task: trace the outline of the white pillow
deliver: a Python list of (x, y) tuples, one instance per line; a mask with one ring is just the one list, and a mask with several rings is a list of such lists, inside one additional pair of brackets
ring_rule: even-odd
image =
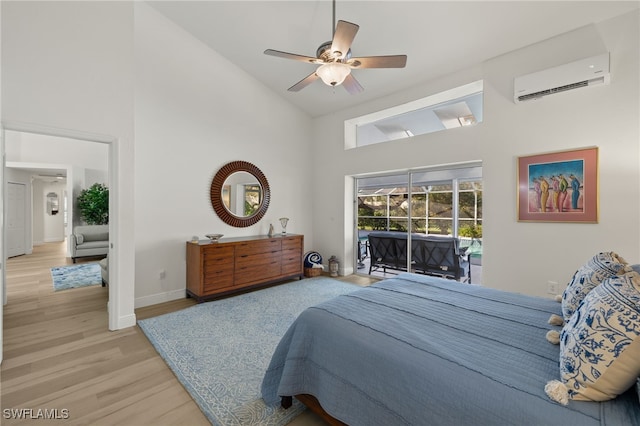
[(576, 271), (571, 281), (563, 292), (562, 299), (562, 312), (564, 320), (568, 321), (576, 310), (587, 294), (604, 280), (611, 277), (622, 274), (631, 270), (631, 268), (625, 260), (614, 252), (601, 252), (596, 255)]
[(604, 401), (614, 398), (629, 389), (637, 380), (640, 375), (640, 274), (632, 271), (621, 276), (608, 279), (588, 293), (580, 306), (562, 331), (560, 338), (560, 369), (562, 381), (567, 388), (570, 399), (579, 400)]
[(84, 242), (84, 235), (80, 233), (76, 233), (75, 236), (76, 240), (76, 244), (83, 244)]

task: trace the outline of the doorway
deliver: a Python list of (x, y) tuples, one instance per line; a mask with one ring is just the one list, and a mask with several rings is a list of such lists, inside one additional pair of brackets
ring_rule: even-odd
[[(71, 254), (68, 241), (75, 225), (81, 224), (81, 216), (74, 213), (74, 201), (82, 190), (95, 181), (107, 184), (109, 179), (109, 145), (87, 140), (20, 131), (15, 131), (7, 129), (4, 134), (5, 148), (4, 174), (8, 182), (6, 202), (7, 221), (5, 230), (7, 237), (7, 257), (24, 255), (31, 259), (32, 275), (34, 269), (41, 268), (40, 279), (51, 279), (51, 268), (63, 267), (69, 263)], [(53, 252), (59, 264), (53, 265), (42, 261), (43, 256), (33, 256), (34, 250), (52, 244), (56, 248)], [(19, 282), (6, 277), (6, 286), (9, 290)], [(93, 257), (92, 261), (97, 264), (98, 259)], [(104, 313), (108, 315), (106, 303)], [(66, 194), (72, 194), (69, 201)], [(48, 291), (46, 285), (42, 291)]]
[(412, 238), (407, 238), (404, 253), (397, 255), (403, 260), (396, 270), (371, 268), (370, 249), (368, 234), (372, 231), (391, 231), (409, 236), (424, 235), (434, 235), (455, 237), (460, 250), (470, 264), (471, 272), (471, 283), (480, 284), (482, 280), (481, 266), (482, 262), (482, 167), (480, 163), (461, 165), (443, 166), (356, 178), (356, 192), (355, 245), (354, 250), (358, 273), (384, 278), (396, 274), (401, 270), (412, 271), (412, 256), (406, 256), (412, 249)]
[[(109, 200), (109, 210), (115, 213), (110, 218), (109, 274), (110, 280), (108, 291), (109, 299), (107, 303), (109, 330), (118, 330), (136, 325), (134, 309), (134, 290), (133, 286), (134, 278), (134, 242), (127, 238), (120, 238), (120, 235), (130, 235), (132, 230), (130, 225), (133, 221), (133, 207), (134, 201), (132, 189), (128, 186), (120, 186), (118, 182), (131, 182), (134, 178), (133, 153), (133, 140), (125, 140), (111, 136), (23, 123), (3, 123), (2, 146), (3, 154), (5, 150), (5, 137), (7, 131), (20, 132), (45, 136), (63, 138), (103, 145), (107, 146), (108, 166), (108, 185), (111, 189)], [(3, 276), (3, 295), (6, 304), (6, 281)], [(2, 167), (3, 179), (6, 183), (6, 160)], [(6, 250), (3, 248), (3, 256), (6, 261)], [(6, 225), (3, 225), (3, 232), (6, 236)], [(127, 259), (127, 263), (123, 264), (121, 259)], [(68, 190), (67, 195), (73, 193)], [(68, 221), (72, 222), (69, 216)]]

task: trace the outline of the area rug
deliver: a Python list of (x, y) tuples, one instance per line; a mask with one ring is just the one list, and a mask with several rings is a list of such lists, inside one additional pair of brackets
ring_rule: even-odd
[(325, 277), (317, 277), (284, 284), (216, 301), (204, 303), (173, 313), (138, 321), (140, 327), (212, 424), (221, 426), (274, 425), (285, 425), (306, 409), (297, 401), (287, 410), (278, 407), (266, 406), (261, 397), (260, 386), (275, 347), (288, 328), (304, 309), (339, 295), (349, 293), (361, 287)]
[(54, 291), (66, 290), (67, 289), (83, 287), (101, 284), (101, 271), (98, 263), (86, 263), (88, 264), (71, 265), (55, 267), (51, 268), (51, 274), (53, 282)]

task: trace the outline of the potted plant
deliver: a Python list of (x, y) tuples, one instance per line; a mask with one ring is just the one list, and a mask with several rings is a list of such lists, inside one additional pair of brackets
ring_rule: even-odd
[(105, 184), (95, 183), (90, 187), (81, 191), (77, 199), (77, 205), (81, 218), (89, 225), (104, 225), (109, 223), (109, 190)]

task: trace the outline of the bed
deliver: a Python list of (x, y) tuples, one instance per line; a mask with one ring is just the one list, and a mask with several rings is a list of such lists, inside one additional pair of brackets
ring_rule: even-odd
[(302, 401), (317, 400), (329, 418), (351, 425), (582, 425), (640, 425), (640, 404), (634, 387), (611, 401), (603, 402), (571, 401), (565, 406), (552, 401), (545, 393), (545, 383), (559, 378), (559, 347), (548, 342), (545, 337), (549, 329), (560, 328), (547, 324), (551, 314), (561, 315), (561, 304), (553, 300), (516, 294), (429, 276), (403, 273), (311, 308), (303, 312), (285, 334), (275, 351), (262, 383), (262, 396), (267, 404), (288, 404), (290, 396), (299, 396)]

